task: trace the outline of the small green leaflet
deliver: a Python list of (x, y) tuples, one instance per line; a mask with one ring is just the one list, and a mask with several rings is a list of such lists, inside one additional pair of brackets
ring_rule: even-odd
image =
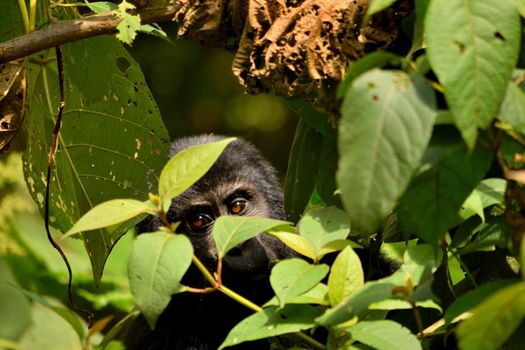
[(154, 214), (156, 211), (153, 205), (148, 201), (143, 202), (132, 199), (114, 199), (100, 204), (92, 208), (85, 214), (64, 234), (64, 238), (77, 233), (102, 228), (109, 227), (124, 222), (144, 213)]
[(282, 307), (296, 297), (311, 289), (321, 281), (325, 277), (329, 270), (328, 265), (312, 265), (301, 259), (294, 258), (279, 262), (272, 270), (270, 277), (270, 282), (279, 301), (279, 305)]
[(193, 248), (189, 239), (185, 236), (160, 232), (144, 234), (139, 236), (134, 243), (133, 249), (128, 262), (128, 271), (130, 288), (138, 308), (144, 315), (152, 329), (158, 317), (168, 304), (173, 294), (183, 292), (186, 288), (179, 283), (192, 262)]
[(288, 222), (267, 218), (243, 216), (220, 216), (214, 223), (212, 233), (213, 238), (215, 242), (218, 256), (221, 259), (233, 248), (245, 241), (256, 236), (256, 235), (272, 228), (289, 224)]
[(127, 44), (131, 45), (137, 34), (137, 32), (141, 26), (141, 19), (139, 14), (133, 15), (127, 12), (127, 10), (135, 9), (135, 5), (129, 3), (124, 0), (118, 5), (118, 9), (116, 12), (117, 16), (122, 20), (117, 26), (118, 33), (116, 35), (119, 40)]

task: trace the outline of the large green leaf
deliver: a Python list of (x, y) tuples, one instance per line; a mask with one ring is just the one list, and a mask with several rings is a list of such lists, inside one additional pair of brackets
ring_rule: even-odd
[(162, 170), (159, 181), (159, 194), (164, 205), (164, 210), (167, 211), (172, 199), (185, 191), (208, 171), (219, 157), (228, 144), (235, 140), (235, 138), (228, 138), (219, 141), (206, 144), (202, 144), (189, 147), (176, 154), (166, 165)]
[(508, 124), (512, 130), (521, 134), (525, 136), (525, 96), (522, 90), (513, 83), (509, 81), (507, 88), (499, 113), (499, 119)]
[(230, 346), (236, 345), (243, 342), (266, 338), (299, 331), (312, 328), (314, 324), (313, 320), (321, 313), (320, 309), (314, 308), (308, 305), (287, 305), (283, 310), (273, 306), (256, 313), (243, 320), (233, 328), (219, 348), (220, 349)]
[(355, 340), (379, 350), (420, 350), (422, 347), (417, 337), (400, 324), (389, 320), (379, 320), (377, 321), (365, 321), (359, 322), (346, 330), (351, 334), (351, 339)]
[(279, 301), (280, 306), (282, 307), (294, 298), (313, 288), (317, 284), (325, 277), (329, 270), (328, 266), (324, 264), (320, 265), (312, 265), (301, 259), (288, 259), (280, 262), (273, 268), (270, 277), (270, 282)]
[[(167, 160), (168, 148), (168, 136), (163, 124), (157, 107), (145, 83), (140, 69), (127, 52), (113, 37), (99, 37), (63, 46), (65, 85), (65, 108), (51, 184), (50, 203), (50, 223), (65, 233), (85, 212), (98, 204), (114, 198), (133, 198), (145, 200), (151, 187), (156, 184), (160, 170)], [(28, 66), (28, 98), (29, 103), (25, 124), (28, 135), (27, 148), (24, 157), (24, 169), (27, 184), (34, 199), (42, 211), (44, 202), (45, 178), (49, 146), (58, 108), (58, 81), (54, 51), (49, 51), (34, 58)], [(98, 230), (84, 234), (83, 238), (91, 260), (95, 282), (100, 281), (105, 261), (114, 244), (131, 225), (125, 225), (110, 234), (107, 230)]]
[(0, 1), (0, 43), (5, 41), (21, 35), (24, 33), (24, 27), (22, 22), (22, 18), (20, 12), (17, 1), (7, 0), (9, 1)]
[(217, 253), (219, 258), (223, 258), (231, 249), (245, 241), (256, 236), (258, 234), (275, 227), (289, 224), (288, 222), (267, 218), (248, 216), (221, 216), (214, 222), (212, 234), (216, 245)]
[(460, 324), (456, 332), (459, 342), (459, 348), (463, 350), (471, 349), (484, 350), (490, 350), (499, 348), (508, 338), (519, 325), (525, 316), (525, 283), (521, 282), (504, 288), (494, 293), (473, 309), (471, 310), (472, 316)]
[(459, 222), (459, 210), (465, 200), (484, 176), (491, 164), (492, 154), (487, 152), (476, 152), (469, 154), (464, 147), (450, 146), (441, 147), (437, 146), (429, 149), (421, 167), (421, 172), (414, 178), (406, 192), (403, 196), (397, 209), (398, 216), (405, 229), (416, 234), (428, 242), (436, 243), (442, 238), (448, 229)]
[(477, 135), (477, 128), (484, 128), (489, 125), (497, 113), (519, 53), (521, 33), (520, 19), (513, 0), (433, 0), (428, 9), (425, 21), (425, 33), (428, 57), (432, 67), (445, 89), (445, 96), (454, 118), (456, 124), (469, 148), (473, 150)]
[(383, 71), (376, 69), (365, 74), (356, 79), (347, 93), (343, 102), (338, 144), (340, 157), (337, 181), (342, 193), (343, 203), (351, 219), (352, 229), (369, 234), (374, 233), (389, 212), (394, 208), (410, 181), (419, 164), (424, 151), (429, 141), (436, 113), (434, 93), (429, 85), (420, 77), (416, 75), (410, 76), (403, 72)]
[(172, 294), (183, 292), (185, 288), (180, 282), (191, 263), (193, 250), (190, 240), (185, 235), (178, 235), (161, 232), (140, 235), (135, 242), (129, 259), (128, 272), (131, 291), (134, 297), (137, 307), (141, 311), (152, 328), (155, 324), (158, 317), (168, 304)]

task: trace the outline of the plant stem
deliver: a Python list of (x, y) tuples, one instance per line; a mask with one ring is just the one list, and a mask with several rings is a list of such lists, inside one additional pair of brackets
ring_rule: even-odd
[(209, 283), (215, 288), (216, 288), (217, 284), (216, 280), (204, 265), (198, 258), (196, 255), (192, 255), (192, 261), (197, 267), (201, 272)]
[(29, 17), (29, 31), (34, 31), (36, 26), (36, 10), (37, 0), (30, 0)]
[(24, 0), (18, 0), (18, 5), (20, 14), (22, 18), (22, 22), (23, 22), (25, 33), (28, 33), (30, 28), (29, 21), (29, 19), (26, 5)]
[(223, 293), (241, 304), (247, 307), (256, 312), (264, 311), (261, 307), (242, 296), (238, 294), (232, 290), (223, 285), (222, 285), (217, 289)]

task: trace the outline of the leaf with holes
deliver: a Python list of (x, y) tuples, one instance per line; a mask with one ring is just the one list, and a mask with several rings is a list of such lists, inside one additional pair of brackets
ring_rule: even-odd
[(192, 262), (193, 248), (189, 239), (183, 235), (178, 235), (161, 232), (140, 235), (134, 243), (128, 264), (128, 272), (131, 291), (138, 309), (142, 312), (152, 329), (158, 317), (168, 304), (173, 294), (183, 292), (186, 288), (179, 283)]
[(469, 148), (473, 150), (477, 137), (477, 129), (488, 127), (498, 111), (517, 60), (520, 47), (521, 35), (520, 19), (513, 0), (467, 0), (435, 0), (430, 3), (425, 19), (425, 34), (429, 62), (445, 89), (445, 96), (456, 124)]
[(360, 233), (373, 234), (388, 214), (395, 207), (419, 165), (430, 138), (436, 113), (434, 94), (431, 87), (418, 75), (411, 76), (399, 71), (383, 71), (375, 69), (358, 77), (347, 92), (343, 102), (338, 144), (340, 157), (337, 175), (337, 181), (342, 193), (342, 200), (351, 220), (352, 229)]
[[(151, 186), (156, 184), (160, 170), (167, 160), (169, 141), (158, 109), (145, 82), (139, 67), (114, 37), (98, 37), (62, 46), (64, 63), (65, 85), (65, 106), (55, 162), (50, 183), (50, 224), (64, 232), (68, 231), (82, 215), (98, 204), (116, 198), (131, 198), (146, 201)], [(29, 108), (24, 121), (28, 136), (27, 147), (23, 158), (25, 177), (32, 196), (43, 212), (49, 142), (53, 132), (59, 99), (58, 82), (54, 50), (45, 52), (38, 62), (29, 59), (27, 75)], [(95, 282), (100, 280), (106, 259), (116, 241), (134, 224), (128, 223), (112, 232), (102, 228), (82, 235), (91, 261)]]

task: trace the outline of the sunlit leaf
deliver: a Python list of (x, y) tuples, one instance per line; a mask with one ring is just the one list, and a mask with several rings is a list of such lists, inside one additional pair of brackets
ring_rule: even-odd
[(266, 338), (289, 333), (293, 333), (314, 327), (314, 319), (320, 314), (321, 310), (312, 307), (308, 305), (287, 305), (283, 310), (273, 306), (252, 315), (242, 321), (233, 328), (219, 348), (220, 349), (230, 346), (236, 345), (243, 342)]
[(525, 135), (525, 93), (511, 81), (507, 85), (505, 94), (498, 115), (499, 115), (499, 119), (506, 123), (516, 132), (520, 133), (521, 135)]
[(190, 240), (185, 235), (178, 235), (161, 232), (139, 235), (135, 242), (129, 261), (128, 271), (130, 288), (138, 308), (143, 314), (151, 327), (155, 325), (157, 319), (168, 304), (173, 294), (183, 292), (186, 288), (179, 283), (191, 263), (193, 250)]
[(315, 254), (311, 245), (306, 239), (298, 234), (284, 231), (270, 230), (269, 234), (279, 239), (290, 248), (306, 257), (311, 259), (315, 259)]
[(352, 339), (355, 340), (379, 350), (416, 350), (423, 349), (417, 337), (400, 324), (389, 320), (380, 320), (378, 321), (362, 321), (348, 328), (347, 330), (351, 335)]
[(367, 234), (373, 234), (387, 215), (395, 206), (408, 185), (419, 164), (424, 151), (429, 141), (436, 113), (434, 94), (431, 87), (420, 77), (416, 75), (411, 76), (399, 71), (383, 71), (376, 69), (364, 74), (356, 79), (348, 91), (343, 102), (338, 144), (340, 156), (337, 181), (342, 193), (342, 201), (351, 219), (352, 229)]
[[(308, 304), (325, 305), (329, 305), (328, 296), (328, 286), (322, 283), (319, 283), (304, 293), (287, 301), (287, 304)], [(264, 307), (271, 306), (279, 306), (279, 300), (275, 295), (271, 300), (265, 303)]]
[(228, 252), (230, 250), (245, 241), (256, 236), (256, 235), (272, 228), (284, 225), (288, 225), (290, 223), (284, 221), (267, 218), (243, 216), (221, 216), (214, 222), (212, 234), (216, 245), (217, 253), (219, 258), (223, 258)]
[(230, 142), (234, 141), (236, 138), (227, 138), (222, 140), (205, 144), (201, 144), (189, 147), (181, 151), (171, 158), (162, 170), (159, 181), (159, 194), (164, 205), (164, 210), (167, 211), (172, 199), (179, 195), (189, 188), (209, 170)]
[(126, 221), (144, 213), (155, 214), (155, 209), (149, 201), (143, 202), (131, 199), (115, 199), (99, 204), (91, 209), (78, 220), (69, 231), (65, 233), (64, 237), (70, 236), (76, 233), (103, 228), (118, 224)]
[(486, 128), (491, 122), (498, 111), (518, 56), (520, 46), (521, 28), (519, 16), (513, 0), (496, 1), (492, 0), (432, 0), (429, 6), (425, 20), (425, 37), (428, 45), (427, 54), (432, 67), (445, 89), (445, 96), (454, 118), (455, 122), (468, 146), (472, 150), (475, 144), (478, 128)]
[(284, 260), (275, 265), (270, 276), (270, 282), (279, 301), (280, 306), (282, 307), (294, 298), (302, 294), (312, 288), (317, 284), (325, 277), (329, 270), (328, 265), (312, 265), (301, 259), (287, 259), (289, 260)]
[(351, 247), (347, 247), (339, 254), (332, 265), (330, 274), (328, 280), (328, 294), (331, 306), (334, 306), (341, 302), (344, 298), (348, 297), (361, 288), (364, 284), (364, 274), (360, 259)]
[(344, 211), (335, 207), (330, 207), (326, 208), (318, 208), (307, 211), (298, 224), (298, 230), (301, 236), (305, 238), (310, 244), (316, 257), (318, 257), (321, 249), (326, 245), (334, 241), (343, 240), (347, 237), (350, 232), (350, 224), (348, 216)]

